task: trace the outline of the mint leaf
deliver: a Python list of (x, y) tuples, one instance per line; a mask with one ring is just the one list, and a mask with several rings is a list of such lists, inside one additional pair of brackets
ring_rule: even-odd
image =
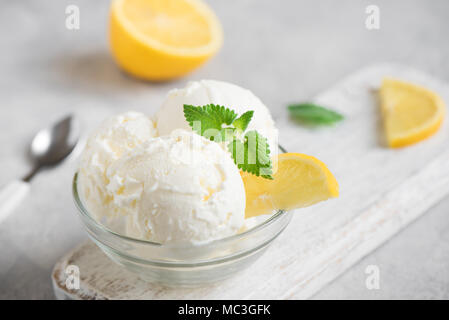
[(260, 135), (257, 131), (253, 130), (246, 133), (243, 142), (235, 138), (227, 145), (228, 149), (232, 155), (235, 164), (243, 171), (268, 179), (273, 179), (272, 174), (272, 163), (270, 157), (270, 151), (267, 139)]
[(292, 118), (301, 122), (305, 124), (312, 125), (330, 125), (335, 123), (344, 119), (343, 115), (339, 114), (340, 113), (334, 111), (312, 103), (304, 103), (298, 104), (289, 105), (288, 109)]
[(232, 155), (234, 162), (241, 170), (269, 179), (273, 179), (272, 174), (272, 163), (270, 157), (270, 151), (267, 139), (254, 130), (246, 133), (243, 138), (243, 141), (239, 139), (240, 133), (244, 133), (253, 117), (254, 111), (249, 111), (244, 113), (238, 118), (234, 111), (224, 107), (212, 104), (202, 106), (195, 106), (184, 104), (184, 115), (193, 131), (210, 140), (218, 142), (231, 140), (227, 146)]
[(234, 127), (242, 132), (244, 132), (247, 128), (251, 120), (254, 113), (254, 111), (247, 111), (238, 118), (234, 120), (232, 124), (233, 124)]
[(222, 141), (233, 137), (234, 128), (226, 127), (231, 125), (237, 116), (237, 115), (234, 111), (224, 107), (212, 104), (210, 104), (203, 106), (195, 106), (184, 104), (184, 115), (187, 121), (194, 131), (200, 135), (205, 136), (213, 141), (219, 140), (218, 135), (220, 135)]

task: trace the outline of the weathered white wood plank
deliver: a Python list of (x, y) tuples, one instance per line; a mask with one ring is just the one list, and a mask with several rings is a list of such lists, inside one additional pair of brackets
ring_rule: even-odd
[(339, 180), (341, 197), (297, 212), (289, 226), (262, 257), (247, 270), (233, 278), (213, 286), (194, 289), (166, 289), (145, 283), (114, 264), (91, 243), (84, 244), (63, 258), (55, 267), (53, 278), (59, 293), (65, 293), (64, 286), (65, 280), (64, 269), (67, 264), (77, 264), (81, 269), (81, 289), (68, 295), (73, 298), (136, 299), (205, 299), (230, 298), (239, 299), (258, 298), (285, 299), (308, 298), (321, 288), (424, 212), (449, 193), (449, 127), (446, 121), (438, 134), (427, 141), (411, 147), (398, 150), (392, 150), (384, 147), (375, 90), (384, 76), (392, 76), (424, 85), (440, 93), (445, 101), (449, 101), (449, 86), (420, 72), (397, 65), (384, 64), (363, 69), (317, 97), (315, 101), (341, 111), (346, 117), (344, 122), (333, 128), (309, 129), (298, 126), (286, 117), (277, 122), (280, 132), (280, 143), (289, 150), (314, 155), (326, 163)]

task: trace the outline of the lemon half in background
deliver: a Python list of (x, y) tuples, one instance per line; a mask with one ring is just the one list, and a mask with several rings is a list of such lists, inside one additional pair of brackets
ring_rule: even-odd
[(111, 5), (109, 31), (111, 51), (118, 65), (130, 74), (142, 79), (158, 81), (173, 79), (182, 76), (200, 66), (218, 51), (222, 44), (223, 39), (221, 26), (213, 11), (202, 0), (114, 0)]

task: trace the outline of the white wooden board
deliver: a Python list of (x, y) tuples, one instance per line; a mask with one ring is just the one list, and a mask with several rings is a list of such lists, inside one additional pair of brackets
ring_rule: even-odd
[[(286, 116), (276, 122), (280, 130), (280, 143), (290, 151), (313, 155), (325, 162), (340, 183), (340, 198), (297, 211), (290, 225), (259, 260), (248, 269), (233, 278), (212, 286), (194, 289), (166, 289), (146, 283), (114, 264), (97, 248), (90, 242), (82, 245), (61, 259), (55, 267), (53, 274), (54, 287), (58, 297), (93, 299), (296, 299), (309, 298), (320, 289), (428, 209), (449, 193), (449, 128), (447, 120), (437, 135), (426, 141), (411, 147), (395, 150), (386, 148), (383, 142), (376, 90), (384, 76), (391, 76), (421, 84), (438, 92), (445, 101), (449, 101), (449, 86), (420, 72), (399, 65), (383, 64), (366, 68), (347, 78), (313, 100), (342, 112), (347, 119), (334, 128), (308, 129), (297, 125)], [(65, 267), (69, 264), (79, 265), (81, 276), (81, 289), (68, 292), (65, 288)]]

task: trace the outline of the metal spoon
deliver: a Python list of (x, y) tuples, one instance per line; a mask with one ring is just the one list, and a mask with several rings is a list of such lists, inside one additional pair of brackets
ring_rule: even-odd
[(35, 175), (38, 171), (45, 167), (51, 167), (57, 165), (63, 160), (74, 150), (79, 138), (79, 133), (77, 124), (73, 116), (69, 115), (60, 120), (49, 127), (38, 132), (32, 140), (29, 150), (29, 154), (33, 164), (32, 170), (20, 180), (13, 181), (0, 190), (0, 222), (8, 216), (28, 192), (30, 188), (29, 182)]

